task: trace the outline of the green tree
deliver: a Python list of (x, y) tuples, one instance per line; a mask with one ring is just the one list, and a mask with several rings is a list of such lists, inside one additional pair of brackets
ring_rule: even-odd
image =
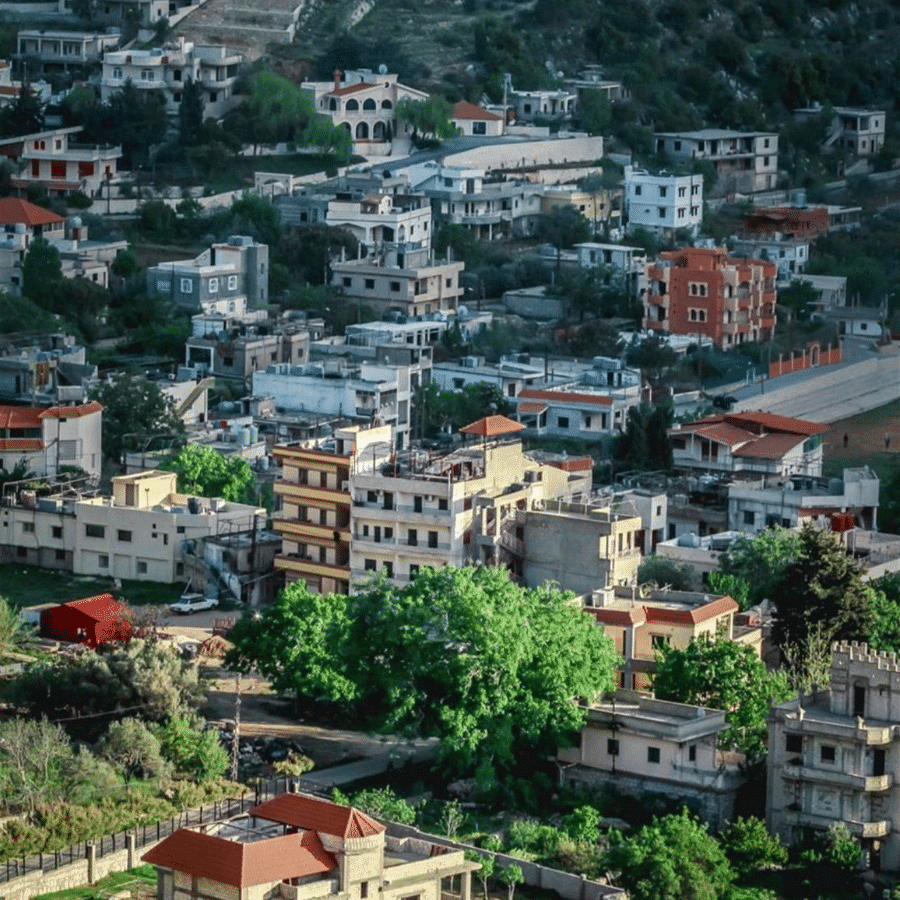
[(580, 92), (579, 100), (578, 115), (582, 129), (593, 135), (608, 135), (612, 121), (611, 105), (601, 90), (589, 89)]
[(665, 373), (677, 364), (678, 354), (670, 347), (666, 339), (655, 332), (649, 336), (633, 343), (626, 349), (626, 360), (628, 365), (639, 368), (652, 383), (656, 384), (661, 381)]
[(161, 753), (160, 742), (142, 720), (132, 717), (128, 717), (110, 724), (99, 745), (100, 752), (103, 756), (122, 770), (127, 786), (134, 777), (158, 777), (166, 771), (166, 765)]
[(513, 900), (516, 886), (524, 880), (523, 873), (521, 867), (515, 864), (512, 864), (501, 869), (498, 874), (499, 879), (507, 886), (508, 900)]
[(228, 770), (230, 763), (229, 755), (219, 740), (218, 733), (213, 729), (203, 727), (202, 721), (182, 714), (173, 717), (156, 731), (162, 757), (173, 766), (176, 774), (186, 775), (202, 783), (210, 781), (221, 776)]
[(233, 201), (231, 206), (213, 215), (209, 221), (209, 225), (215, 234), (223, 239), (234, 234), (248, 235), (262, 243), (274, 248), (278, 243), (281, 235), (280, 212), (267, 197), (246, 193)]
[(638, 568), (637, 579), (639, 584), (654, 584), (659, 587), (669, 586), (673, 590), (693, 590), (696, 585), (696, 575), (691, 567), (660, 556), (647, 556), (642, 560)]
[(608, 856), (609, 866), (618, 872), (617, 883), (626, 889), (633, 900), (728, 900), (735, 874), (723, 851), (704, 825), (692, 819), (685, 808), (680, 814), (656, 819), (632, 836), (611, 847)]
[(485, 382), (472, 383), (455, 390), (442, 389), (433, 381), (418, 391), (414, 401), (413, 421), (418, 422), (422, 436), (433, 437), (442, 431), (458, 432), (459, 428), (471, 423), (486, 415), (508, 415), (512, 410), (511, 404), (498, 386)]
[(707, 638), (692, 641), (684, 650), (668, 647), (658, 653), (658, 665), (653, 684), (657, 698), (725, 710), (729, 728), (720, 735), (723, 746), (744, 753), (751, 760), (764, 755), (767, 742), (767, 717), (771, 703), (787, 700), (793, 693), (782, 673), (770, 674), (752, 647), (724, 638), (712, 641)]
[(182, 441), (184, 433), (184, 423), (175, 415), (173, 401), (165, 395), (156, 384), (139, 375), (123, 375), (113, 380), (106, 380), (97, 388), (93, 390), (91, 396), (104, 406), (102, 434), (105, 457), (119, 461), (124, 451), (144, 446), (154, 438), (163, 439), (169, 444)]
[(858, 868), (863, 852), (859, 842), (852, 834), (844, 822), (836, 822), (829, 826), (825, 841), (825, 859), (837, 868), (847, 871), (853, 871)]
[(616, 456), (627, 468), (647, 470), (670, 470), (672, 466), (672, 451), (667, 432), (672, 423), (672, 405), (652, 404), (643, 403), (629, 407), (624, 433), (619, 434), (616, 446)]
[(769, 834), (763, 821), (755, 817), (738, 817), (735, 821), (728, 824), (719, 836), (721, 846), (739, 876), (746, 876), (765, 868), (784, 865), (788, 859), (787, 849), (778, 836)]
[(893, 652), (900, 652), (900, 577), (891, 573), (869, 583), (872, 612), (872, 624), (868, 640), (869, 645), (878, 650)]
[(411, 825), (415, 823), (416, 817), (416, 811), (412, 804), (397, 796), (391, 787), (367, 789), (354, 794), (350, 805), (372, 815), (397, 823)]
[(777, 585), (783, 581), (785, 571), (795, 558), (799, 547), (797, 533), (776, 526), (753, 535), (739, 534), (720, 558), (720, 566), (723, 573), (743, 580), (749, 587), (747, 602), (753, 607), (766, 599), (773, 599)]
[(772, 591), (775, 608), (772, 637), (778, 647), (804, 647), (813, 628), (818, 626), (827, 629), (830, 640), (866, 640), (872, 624), (872, 607), (870, 593), (862, 580), (863, 570), (860, 564), (848, 554), (835, 533), (807, 525), (801, 530), (795, 558), (784, 567), (782, 575)]
[(488, 900), (488, 883), (492, 877), (494, 877), (497, 871), (497, 864), (495, 856), (487, 856), (475, 851), (465, 851), (466, 858), (480, 865), (480, 869), (475, 873), (477, 878), (481, 881), (483, 892), (483, 900)]
[(599, 841), (600, 833), (601, 814), (594, 806), (585, 805), (577, 808), (565, 818), (564, 827), (566, 831), (574, 840), (594, 845)]
[(37, 238), (31, 242), (22, 264), (22, 292), (25, 297), (44, 308), (52, 311), (54, 307), (53, 298), (58, 284), (62, 278), (61, 258), (58, 249), (43, 238)]
[(535, 230), (538, 240), (552, 245), (556, 250), (556, 273), (559, 277), (561, 262), (561, 254), (563, 249), (591, 239), (591, 224), (583, 214), (572, 206), (566, 205), (554, 208), (538, 217)]
[(436, 139), (441, 141), (458, 135), (458, 129), (450, 120), (453, 111), (451, 105), (443, 96), (433, 95), (424, 100), (414, 100), (405, 96), (398, 102), (395, 112), (395, 117), (397, 124), (411, 127), (413, 142), (419, 137)]
[(728, 595), (737, 602), (741, 610), (747, 610), (750, 606), (749, 596), (750, 592), (750, 585), (746, 580), (737, 576), (719, 571), (713, 571), (709, 573), (707, 582), (710, 589), (717, 594)]
[(179, 492), (210, 497), (220, 497), (235, 503), (254, 503), (256, 499), (256, 478), (248, 460), (233, 455), (227, 457), (212, 448), (194, 443), (189, 443), (163, 462), (159, 468), (177, 473)]
[(20, 653), (28, 649), (32, 642), (32, 637), (30, 632), (24, 624), (22, 619), (21, 610), (0, 595), (0, 657), (13, 653)]
[(184, 147), (197, 145), (201, 137), (203, 121), (203, 95), (201, 87), (193, 78), (188, 77), (184, 82), (178, 112), (178, 141)]
[[(291, 276), (309, 285), (330, 285), (332, 276), (331, 263), (343, 254), (345, 258), (354, 259), (359, 255), (359, 242), (356, 237), (345, 229), (326, 225), (317, 225), (285, 230), (277, 244), (276, 260), (286, 267)], [(329, 304), (333, 298), (334, 294), (327, 299)]]
[(10, 105), (6, 106), (0, 115), (0, 134), (3, 138), (31, 134), (42, 131), (44, 122), (43, 105), (34, 90), (26, 83), (21, 86), (14, 102)]
[(34, 720), (15, 717), (0, 721), (0, 807), (7, 813), (22, 811), (33, 813), (38, 806), (65, 798), (69, 784), (66, 774), (73, 762), (74, 755), (67, 735), (59, 726), (51, 724), (46, 719)]

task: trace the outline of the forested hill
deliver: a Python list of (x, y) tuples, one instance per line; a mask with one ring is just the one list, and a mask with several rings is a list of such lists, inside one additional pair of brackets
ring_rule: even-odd
[(639, 145), (646, 135), (641, 130), (671, 130), (712, 126), (754, 128), (778, 127), (787, 120), (789, 110), (812, 103), (874, 106), (893, 110), (900, 76), (900, 5), (884, 0), (608, 0), (534, 0), (524, 3), (495, 0), (378, 0), (352, 29), (335, 35), (345, 17), (347, 0), (324, 0), (306, 41), (285, 53), (281, 64), (300, 64), (327, 78), (334, 69), (386, 64), (411, 83), (443, 92), (451, 99), (501, 99), (504, 72), (510, 72), (515, 88), (549, 88), (561, 84), (558, 72), (569, 78), (586, 64), (601, 64), (607, 77), (622, 80), (632, 91), (632, 102), (612, 112), (611, 129)]

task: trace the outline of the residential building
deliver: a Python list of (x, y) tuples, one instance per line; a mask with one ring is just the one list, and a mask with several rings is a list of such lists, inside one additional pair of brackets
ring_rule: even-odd
[(774, 334), (777, 266), (772, 262), (730, 258), (724, 248), (689, 248), (661, 253), (656, 261), (647, 265), (647, 291), (643, 327), (652, 330), (708, 338), (720, 349), (748, 342), (766, 341)]
[(529, 91), (512, 89), (507, 92), (507, 101), (513, 107), (517, 121), (532, 122), (539, 119), (565, 119), (570, 118), (576, 107), (577, 93), (570, 90), (535, 90)]
[(672, 237), (676, 230), (685, 230), (693, 239), (697, 234), (704, 215), (704, 189), (702, 174), (677, 175), (664, 172), (654, 174), (627, 165), (624, 171), (624, 197), (625, 217), (629, 231), (641, 228), (666, 237)]
[(541, 213), (548, 213), (557, 208), (573, 208), (580, 212), (592, 225), (592, 234), (596, 235), (599, 229), (606, 231), (620, 227), (622, 220), (622, 189), (599, 187), (595, 190), (583, 189), (574, 185), (560, 184), (545, 187), (540, 202)]
[(489, 313), (478, 313), (467, 309), (461, 313), (458, 308), (455, 316), (436, 312), (411, 318), (401, 315), (396, 316), (397, 321), (377, 321), (348, 325), (345, 330), (345, 340), (348, 345), (372, 347), (389, 344), (410, 344), (418, 346), (424, 346), (437, 343), (448, 329), (458, 328), (465, 337), (477, 332), (482, 325), (487, 327), (493, 316)]
[(492, 384), (500, 390), (505, 397), (514, 398), (525, 388), (537, 384), (543, 384), (546, 377), (544, 366), (537, 360), (532, 364), (530, 356), (527, 362), (518, 360), (524, 353), (502, 358), (498, 364), (486, 364), (484, 358), (479, 356), (464, 356), (457, 362), (434, 363), (432, 370), (432, 381), (444, 390), (457, 390), (470, 385), (482, 383)]
[(654, 133), (657, 155), (664, 155), (675, 161), (689, 161), (702, 160), (711, 162), (717, 173), (715, 193), (720, 196), (736, 193), (753, 193), (776, 188), (778, 169), (778, 133), (760, 132), (743, 132), (715, 129), (697, 131)]
[(810, 207), (803, 205), (783, 207), (755, 207), (745, 218), (744, 223), (745, 237), (754, 238), (771, 237), (777, 235), (782, 239), (804, 240), (813, 245), (817, 238), (827, 234), (829, 230), (829, 207), (824, 206)]
[[(89, 8), (92, 21), (100, 21), (117, 25), (133, 22), (140, 24), (149, 25), (173, 14), (183, 7), (189, 5), (190, 0), (89, 0)], [(57, 0), (59, 14), (73, 16), (73, 0)]]
[(77, 71), (100, 63), (105, 52), (117, 49), (122, 37), (118, 32), (86, 32), (63, 30), (21, 29), (17, 36), (17, 51), (14, 57), (29, 80), (41, 74), (49, 74), (60, 71), (67, 72), (74, 67)]
[[(846, 107), (833, 107), (834, 116), (823, 147), (837, 147), (845, 150), (855, 156), (865, 157), (877, 154), (884, 145), (886, 126), (886, 110)], [(803, 120), (820, 116), (823, 110), (819, 104), (813, 106), (794, 110), (794, 119)]]
[(640, 300), (646, 292), (646, 283), (647, 265), (646, 252), (643, 248), (624, 245), (587, 242), (574, 245), (578, 265), (582, 268), (598, 268), (604, 270), (603, 280), (605, 284), (620, 283), (628, 296)]
[(754, 412), (747, 411), (711, 416), (673, 427), (668, 431), (673, 453), (673, 469), (699, 474), (727, 473), (736, 478), (762, 476), (778, 481), (795, 476), (821, 477), (823, 456), (822, 434), (830, 430), (830, 426), (760, 411)]
[(330, 117), (334, 125), (344, 127), (353, 136), (355, 152), (366, 155), (389, 153), (392, 139), (399, 132), (394, 112), (402, 99), (421, 101), (427, 99), (429, 94), (398, 83), (397, 74), (387, 73), (382, 66), (377, 74), (368, 69), (336, 71), (332, 82), (303, 82), (300, 86), (311, 94), (317, 112)]
[(331, 263), (332, 284), (341, 289), (347, 301), (367, 306), (380, 314), (395, 312), (405, 317), (422, 316), (458, 309), (463, 293), (459, 276), (464, 270), (464, 263), (448, 260), (435, 260), (432, 253), (425, 249), (402, 251), (398, 248), (390, 250), (372, 258), (342, 260)]
[(557, 750), (557, 760), (561, 782), (580, 790), (608, 790), (633, 798), (656, 793), (676, 803), (689, 802), (715, 831), (733, 818), (736, 794), (744, 779), (739, 763), (744, 759), (735, 754), (724, 754), (717, 748), (719, 736), (728, 727), (724, 711), (654, 699), (651, 695), (618, 689), (612, 696), (586, 707), (587, 718), (577, 747)]
[[(185, 365), (200, 375), (241, 379), (249, 379), (253, 373), (274, 364), (301, 366), (309, 362), (310, 330), (301, 322), (268, 323), (243, 322), (240, 318), (222, 317), (221, 328), (214, 328), (189, 338), (185, 346)], [(207, 320), (207, 316), (193, 317)]]
[(198, 45), (179, 37), (176, 41), (148, 50), (132, 49), (104, 53), (101, 81), (101, 100), (107, 102), (130, 81), (138, 89), (160, 91), (165, 99), (167, 111), (171, 117), (177, 114), (185, 83), (189, 80), (200, 86), (204, 118), (219, 119), (239, 104), (241, 98), (234, 93), (242, 56), (221, 45)]
[(563, 319), (569, 311), (569, 303), (567, 298), (563, 296), (557, 296), (550, 292), (545, 284), (533, 287), (521, 288), (505, 291), (502, 296), (502, 301), (506, 310), (524, 318), (536, 320), (545, 323), (550, 323)]
[(350, 590), (351, 498), (349, 479), (353, 461), (371, 447), (377, 458), (385, 459), (387, 449), (393, 445), (390, 425), (374, 426), (352, 426), (336, 429), (332, 437), (311, 442), (306, 446), (275, 446), (272, 456), (282, 464), (282, 476), (275, 486), (275, 493), (280, 499), (280, 509), (273, 520), (273, 528), (282, 536), (282, 548), (274, 563), (276, 570), (283, 571), (287, 584), (302, 580), (312, 592), (347, 594)]
[(79, 468), (91, 475), (99, 477), (102, 463), (101, 428), (103, 407), (95, 401), (75, 405), (42, 407), (27, 406), (0, 406), (0, 467), (10, 471), (21, 461), (25, 461), (30, 472), (37, 477), (56, 478), (62, 469), (74, 467)]
[(49, 407), (66, 404), (81, 404), (87, 400), (87, 383), (96, 379), (97, 367), (86, 363), (85, 347), (76, 344), (72, 335), (54, 334), (35, 336), (27, 334), (23, 336), (12, 334), (5, 335), (0, 343), (0, 401), (19, 406)]
[(731, 252), (735, 257), (762, 260), (773, 262), (777, 267), (777, 281), (779, 285), (788, 286), (796, 276), (804, 272), (809, 260), (810, 244), (808, 240), (793, 238), (786, 238), (777, 232), (770, 236), (755, 239), (739, 238), (732, 242)]
[(846, 289), (847, 281), (846, 276), (837, 276), (815, 275), (804, 273), (802, 278), (795, 279), (811, 286), (818, 296), (812, 305), (811, 312), (818, 314), (837, 307), (843, 307), (847, 305), (847, 296)]
[(892, 871), (900, 870), (900, 786), (896, 774), (900, 760), (900, 712), (898, 705), (898, 678), (900, 659), (894, 654), (874, 651), (865, 644), (841, 643), (833, 645), (828, 689), (773, 706), (770, 712), (766, 800), (766, 817), (769, 830), (793, 846), (812, 834), (824, 832), (834, 823), (843, 823), (861, 843), (870, 868)]
[(630, 92), (621, 82), (608, 80), (603, 77), (602, 68), (598, 65), (588, 65), (579, 73), (577, 77), (568, 81), (568, 86), (578, 94), (578, 102), (580, 103), (586, 91), (597, 91), (610, 103), (630, 99)]
[(352, 584), (364, 583), (374, 572), (385, 571), (396, 583), (404, 584), (423, 566), (463, 565), (474, 562), (506, 565), (518, 579), (522, 577), (524, 553), (524, 528), (517, 515), (545, 499), (576, 499), (590, 492), (591, 462), (558, 458), (541, 462), (525, 452), (517, 435), (522, 426), (502, 416), (490, 416), (460, 430), (473, 441), (445, 452), (425, 452), (414, 450), (391, 457), (386, 466), (375, 452), (357, 455), (351, 468), (350, 487), (352, 496), (350, 562)]
[(121, 145), (90, 145), (74, 143), (72, 139), (84, 130), (81, 126), (54, 129), (0, 141), (0, 154), (17, 163), (16, 172), (11, 181), (13, 188), (22, 191), (32, 188), (41, 188), (53, 195), (64, 196), (73, 192), (80, 192), (91, 198), (99, 197), (104, 186), (118, 175), (118, 161), (122, 155)]
[(157, 867), (157, 900), (178, 900), (199, 894), (230, 900), (266, 898), (363, 900), (370, 896), (393, 900), (414, 896), (424, 900), (439, 900), (443, 897), (465, 900), (471, 899), (471, 872), (479, 870), (479, 864), (467, 861), (463, 852), (409, 838), (397, 838), (386, 835), (384, 826), (360, 811), (304, 794), (282, 794), (249, 810), (250, 814), (194, 829), (180, 828), (141, 857)]
[[(566, 590), (581, 594), (613, 586), (633, 583), (642, 557), (639, 539), (642, 523), (640, 517), (629, 513), (615, 511), (612, 506), (548, 499), (533, 503), (531, 507), (517, 513), (517, 523), (522, 530), (523, 550), (522, 575), (525, 584), (536, 587), (549, 581)], [(590, 478), (592, 465), (588, 463), (588, 474)]]
[(880, 307), (869, 307), (853, 306), (835, 307), (823, 313), (822, 318), (836, 324), (839, 335), (845, 335), (869, 338), (875, 340), (881, 340), (887, 332), (888, 313), (886, 299)]
[(0, 223), (7, 241), (14, 240), (26, 249), (32, 240), (39, 238), (50, 240), (64, 237), (66, 218), (21, 198), (5, 197), (0, 199)]
[(320, 415), (347, 417), (359, 423), (376, 421), (393, 425), (398, 449), (406, 446), (411, 428), (411, 404), (418, 388), (430, 382), (431, 348), (405, 345), (387, 345), (377, 349), (374, 359), (341, 359), (312, 363), (301, 368), (282, 364), (271, 365), (252, 374), (252, 392), (254, 396), (272, 397), (278, 410), (282, 412), (305, 412)]
[(460, 134), (464, 136), (500, 136), (504, 134), (505, 128), (505, 120), (503, 116), (465, 101), (460, 101), (454, 104), (450, 120), (459, 130)]
[(214, 244), (192, 260), (159, 263), (146, 271), (148, 291), (164, 295), (181, 307), (211, 314), (238, 315), (247, 308), (258, 309), (268, 304), (269, 245), (258, 243), (248, 236), (232, 236), (224, 243)]
[(730, 596), (685, 591), (632, 586), (616, 587), (609, 591), (597, 591), (589, 596), (585, 611), (595, 617), (598, 623), (609, 636), (623, 661), (619, 668), (618, 685), (629, 690), (652, 691), (653, 676), (657, 670), (657, 651), (667, 647), (683, 651), (694, 640), (715, 640), (720, 638), (746, 643), (760, 653), (762, 640), (761, 628), (736, 627), (735, 618), (739, 606)]

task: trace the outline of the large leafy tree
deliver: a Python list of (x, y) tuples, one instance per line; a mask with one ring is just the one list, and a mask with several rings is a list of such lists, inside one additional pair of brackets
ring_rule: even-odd
[(749, 586), (746, 602), (752, 607), (767, 599), (773, 599), (776, 588), (784, 579), (786, 570), (796, 557), (799, 546), (799, 540), (796, 532), (778, 527), (767, 529), (754, 535), (742, 534), (735, 539), (720, 559), (721, 572), (746, 582)]
[(561, 251), (578, 243), (590, 240), (592, 229), (591, 224), (583, 214), (572, 206), (567, 205), (552, 208), (549, 212), (543, 214), (537, 219), (536, 232), (538, 239), (553, 246), (557, 250), (556, 263), (556, 272), (559, 276), (561, 262)]
[(157, 777), (166, 770), (166, 764), (161, 753), (160, 742), (143, 721), (135, 717), (128, 717), (118, 721), (111, 723), (100, 742), (99, 746), (100, 754), (122, 770), (127, 785), (135, 777)]
[(46, 309), (53, 310), (55, 305), (53, 301), (58, 284), (62, 278), (62, 271), (59, 250), (43, 238), (38, 238), (31, 242), (22, 264), (22, 292), (25, 297)]
[(721, 736), (723, 745), (745, 753), (750, 759), (761, 756), (766, 750), (767, 716), (771, 703), (785, 700), (793, 694), (783, 674), (769, 674), (764, 664), (750, 646), (725, 639), (692, 641), (684, 650), (669, 647), (660, 652), (653, 690), (660, 699), (705, 706), (726, 711), (729, 727)]
[(513, 408), (498, 386), (485, 382), (472, 383), (455, 390), (444, 390), (432, 382), (419, 391), (415, 399), (414, 420), (419, 423), (422, 435), (433, 437), (440, 431), (448, 428), (454, 432), (486, 415), (507, 415)]
[(418, 136), (443, 140), (456, 136), (459, 131), (450, 120), (452, 113), (452, 105), (441, 95), (432, 95), (422, 101), (403, 97), (398, 103), (395, 112), (397, 124), (408, 125), (412, 130), (413, 140)]
[(426, 568), (400, 590), (380, 580), (349, 598), (313, 595), (295, 584), (284, 591), (278, 602), (256, 618), (243, 618), (229, 635), (236, 647), (226, 661), (239, 669), (259, 668), (279, 690), (296, 690), (300, 696), (337, 703), (375, 730), (440, 737), (444, 760), (458, 772), (479, 769), (484, 777), (528, 766), (568, 741), (583, 723), (584, 712), (572, 698), (590, 698), (613, 685), (615, 654), (610, 640), (562, 593), (549, 588), (523, 589), (512, 583), (504, 570), (486, 567), (444, 568), (437, 572)]
[(179, 491), (211, 497), (221, 497), (232, 502), (253, 503), (256, 495), (256, 480), (249, 460), (235, 456), (226, 457), (212, 448), (190, 442), (162, 464), (161, 468), (177, 473)]
[(735, 874), (719, 844), (709, 833), (707, 826), (692, 819), (684, 809), (679, 815), (672, 815), (657, 819), (632, 836), (613, 845), (608, 855), (608, 865), (618, 873), (618, 883), (627, 890), (632, 900), (725, 900), (730, 896)]
[(813, 635), (825, 629), (830, 640), (866, 640), (873, 624), (871, 594), (862, 580), (863, 568), (846, 550), (835, 533), (808, 525), (800, 531), (796, 555), (784, 568), (781, 577), (774, 587), (772, 596), (775, 606), (772, 640), (781, 648), (803, 648)]
[(617, 444), (616, 455), (628, 468), (658, 470), (669, 470), (672, 466), (672, 452), (666, 431), (672, 423), (672, 407), (667, 405), (640, 404), (629, 408), (624, 432), (620, 434)]
[(187, 78), (182, 89), (182, 95), (178, 111), (178, 139), (180, 144), (185, 147), (196, 145), (201, 139), (202, 135), (203, 115), (204, 108), (202, 90), (199, 84), (193, 78)]
[(106, 457), (119, 461), (123, 452), (143, 445), (153, 438), (162, 438), (169, 443), (181, 440), (184, 434), (184, 425), (174, 412), (174, 405), (156, 384), (139, 375), (126, 375), (104, 382), (92, 392), (92, 398), (103, 404), (103, 449)]

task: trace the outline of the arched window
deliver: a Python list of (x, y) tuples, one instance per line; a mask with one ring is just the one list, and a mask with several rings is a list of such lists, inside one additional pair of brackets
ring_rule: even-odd
[(381, 105), (381, 109), (392, 109), (393, 107), (391, 100), (387, 99), (383, 99)]
[(359, 107), (358, 101), (354, 99), (349, 99), (346, 104), (346, 111), (358, 111)]
[(368, 111), (376, 110), (377, 106), (375, 99), (369, 98), (364, 101), (363, 106), (363, 110)]
[(384, 123), (379, 121), (374, 124), (373, 129), (373, 139), (379, 141), (385, 140), (385, 127)]
[(329, 105), (329, 109), (332, 111), (336, 111), (338, 107), (337, 104), (337, 100), (331, 97)]
[(356, 139), (368, 139), (369, 135), (369, 131), (367, 123), (361, 121), (356, 128)]
[(340, 123), (340, 126), (347, 130), (346, 131), (352, 135), (352, 129), (349, 123), (345, 122)]

